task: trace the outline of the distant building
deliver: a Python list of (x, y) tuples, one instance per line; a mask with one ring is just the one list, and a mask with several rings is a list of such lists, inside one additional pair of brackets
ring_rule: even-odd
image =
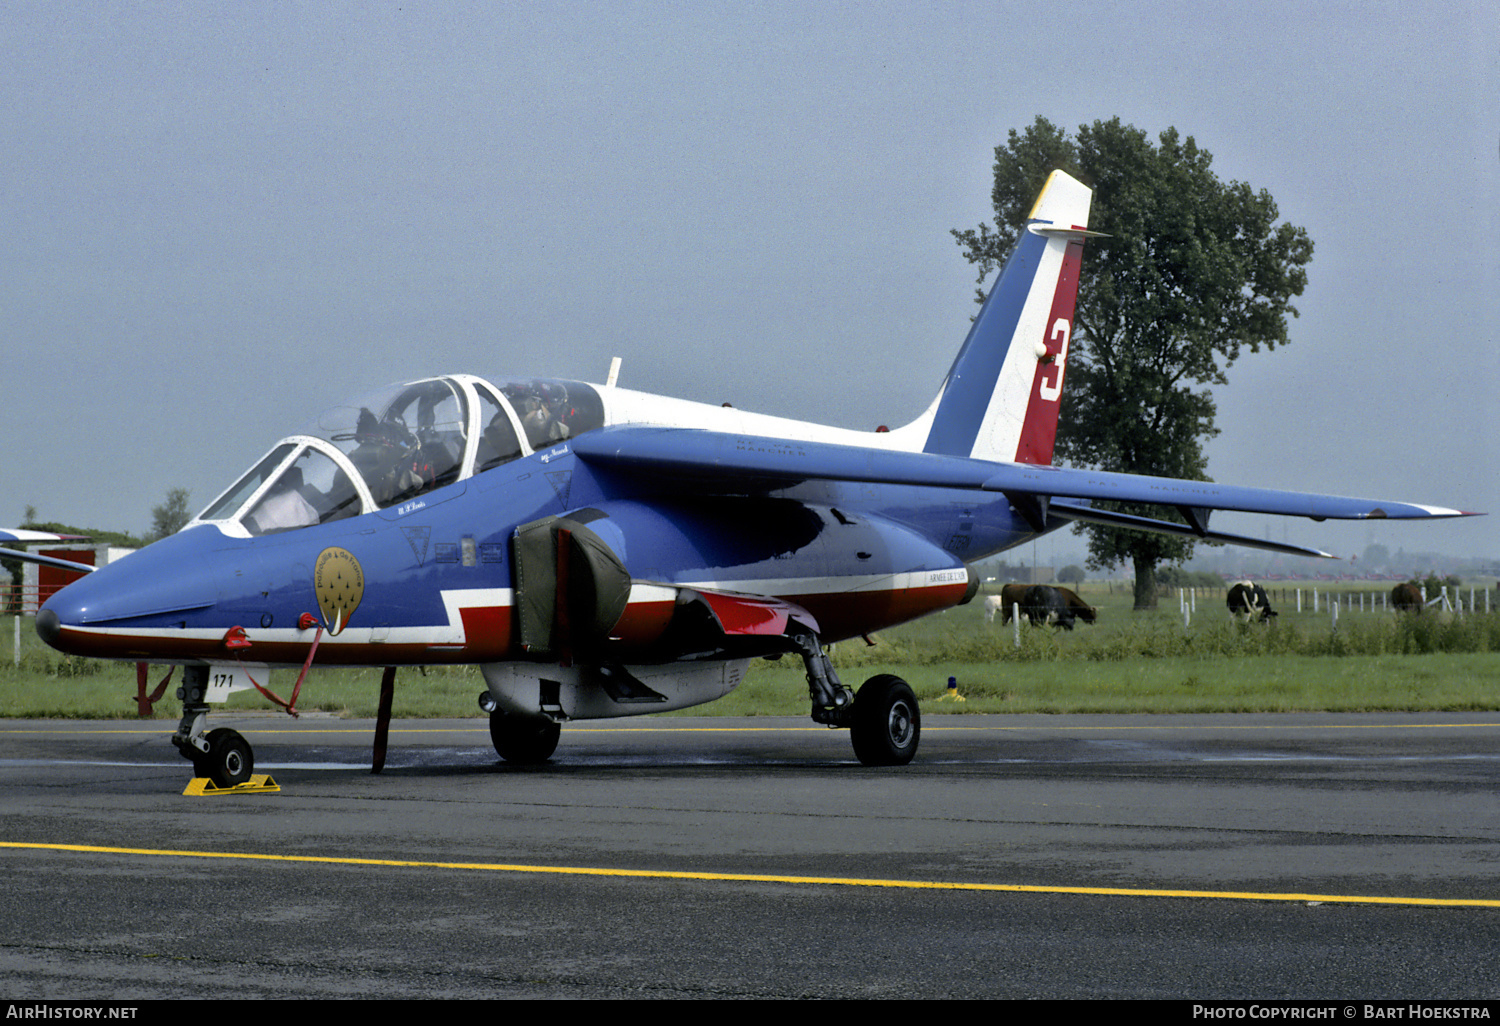
[(1038, 566), (1036, 567), (1020, 567), (1012, 568), (1010, 576), (1008, 580), (1013, 583), (1036, 584), (1051, 584), (1056, 583), (1056, 568), (1052, 566)]

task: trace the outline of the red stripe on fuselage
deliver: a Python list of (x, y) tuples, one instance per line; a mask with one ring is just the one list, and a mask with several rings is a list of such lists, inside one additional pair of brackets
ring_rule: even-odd
[(827, 643), (867, 634), (909, 621), (939, 610), (955, 606), (962, 602), (969, 585), (961, 583), (872, 591), (857, 591), (784, 596), (787, 600), (803, 606), (816, 617), (821, 628), (820, 639)]
[(676, 610), (676, 602), (675, 598), (663, 600), (634, 601), (629, 603), (610, 632), (611, 639), (625, 646), (647, 647), (657, 642), (664, 633)]
[(500, 661), (510, 656), (512, 606), (477, 606), (460, 608), (465, 640), (462, 652), (465, 661), (478, 662)]
[[(313, 662), (318, 666), (367, 666), (480, 663), (512, 659), (512, 606), (478, 606), (460, 608), (465, 638), (464, 644), (364, 642), (324, 637)], [(822, 641), (831, 642), (874, 632), (960, 603), (967, 589), (967, 583), (947, 584), (878, 590), (838, 591), (775, 597), (806, 609), (817, 620)], [(63, 627), (57, 647), (72, 654), (96, 658), (163, 663), (234, 661), (235, 656), (225, 648), (220, 638), (189, 638), (171, 631), (145, 637)], [(313, 637), (310, 630), (306, 641), (273, 641), (257, 638), (254, 628), (245, 630), (252, 646), (241, 654), (244, 661), (296, 667), (305, 661)], [(616, 630), (630, 622), (624, 643), (655, 640), (671, 617), (674, 604), (654, 601), (630, 605)]]
[[(92, 658), (154, 663), (234, 662), (237, 658), (246, 662), (295, 667), (305, 662), (311, 643), (311, 631), (307, 642), (256, 641), (254, 629), (245, 630), (252, 643), (236, 657), (219, 639), (176, 636), (169, 634), (142, 636), (62, 628), (56, 647), (71, 654)], [(324, 636), (314, 659), (314, 666), (361, 666), (463, 664), (488, 661), (490, 657), (470, 647), (420, 643), (360, 643)]]

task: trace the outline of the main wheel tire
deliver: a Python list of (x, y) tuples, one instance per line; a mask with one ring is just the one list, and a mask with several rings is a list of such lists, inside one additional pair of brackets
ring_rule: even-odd
[(854, 702), (851, 737), (856, 756), (862, 764), (869, 766), (905, 765), (911, 761), (917, 750), (920, 734), (920, 712), (914, 693), (905, 681), (893, 675), (883, 674), (871, 678), (859, 689)]
[(249, 781), (254, 767), (253, 751), (249, 743), (235, 730), (228, 728), (216, 728), (206, 735), (209, 751), (194, 760), (195, 774), (209, 778), (217, 788), (232, 787)]
[(497, 710), (490, 714), (490, 734), (497, 754), (506, 762), (521, 765), (532, 765), (547, 761), (555, 751), (560, 737), (560, 724), (544, 716), (509, 715)]

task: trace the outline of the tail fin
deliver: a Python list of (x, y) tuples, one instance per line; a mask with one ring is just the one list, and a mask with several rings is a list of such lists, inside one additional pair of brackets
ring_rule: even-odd
[(1091, 190), (1059, 169), (1049, 176), (1016, 246), (992, 288), (944, 383), (923, 448), (924, 452), (1036, 464), (1051, 464), (1075, 303), (1083, 241), (1087, 227)]

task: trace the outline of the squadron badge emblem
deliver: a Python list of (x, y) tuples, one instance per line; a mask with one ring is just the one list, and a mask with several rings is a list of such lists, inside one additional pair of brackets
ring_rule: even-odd
[(331, 636), (339, 634), (347, 624), (360, 603), (364, 588), (363, 571), (357, 559), (344, 548), (331, 547), (324, 550), (317, 559), (314, 574), (315, 592), (327, 633)]

